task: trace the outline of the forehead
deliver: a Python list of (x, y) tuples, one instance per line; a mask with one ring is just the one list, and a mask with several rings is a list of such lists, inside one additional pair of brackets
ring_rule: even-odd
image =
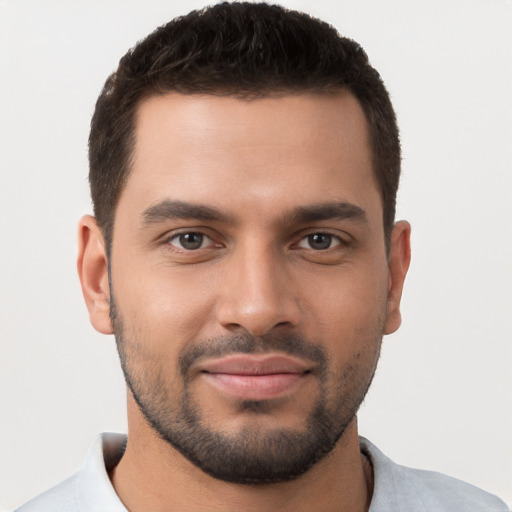
[(363, 111), (356, 99), (348, 91), (333, 95), (305, 93), (256, 99), (251, 101), (208, 95), (186, 95), (171, 93), (146, 99), (140, 105), (137, 112), (132, 169), (119, 205), (126, 199), (141, 211), (165, 198), (234, 209), (251, 207), (262, 214), (299, 205), (333, 201), (350, 201), (366, 209), (377, 200), (380, 213), (380, 200), (373, 174), (367, 124)]

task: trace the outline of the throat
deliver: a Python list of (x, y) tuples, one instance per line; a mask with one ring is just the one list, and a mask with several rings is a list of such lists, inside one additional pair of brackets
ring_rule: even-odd
[(374, 475), (373, 466), (369, 458), (365, 453), (361, 451), (361, 461), (365, 480), (366, 488), (366, 510), (370, 510), (369, 509), (372, 499), (374, 487)]

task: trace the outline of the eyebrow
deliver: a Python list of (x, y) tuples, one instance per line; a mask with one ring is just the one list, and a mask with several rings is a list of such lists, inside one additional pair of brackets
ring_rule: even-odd
[(306, 206), (301, 206), (295, 209), (291, 212), (285, 215), (284, 222), (306, 223), (327, 220), (354, 220), (360, 222), (367, 222), (366, 212), (360, 207), (351, 203), (343, 202), (334, 202), (332, 203), (324, 203)]
[[(152, 224), (177, 219), (191, 219), (212, 222), (233, 222), (233, 217), (214, 207), (166, 199), (146, 209), (142, 214), (143, 224)], [(360, 222), (366, 222), (367, 218), (365, 211), (360, 206), (345, 202), (334, 202), (330, 203), (323, 203), (305, 206), (300, 206), (284, 214), (280, 220), (283, 224), (294, 223), (302, 224), (330, 219), (343, 220), (354, 220)]]
[(174, 219), (194, 219), (208, 221), (215, 221), (226, 222), (232, 218), (217, 208), (193, 204), (180, 201), (168, 200), (164, 200), (159, 203), (146, 209), (142, 214), (144, 224), (152, 224)]

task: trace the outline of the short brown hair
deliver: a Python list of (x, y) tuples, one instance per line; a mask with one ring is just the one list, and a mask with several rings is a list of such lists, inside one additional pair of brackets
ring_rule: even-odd
[(387, 91), (377, 71), (371, 66), (364, 50), (353, 40), (343, 37), (330, 25), (303, 13), (264, 3), (229, 3), (225, 2), (175, 19), (158, 28), (123, 56), (116, 71), (109, 76), (98, 99), (92, 120), (89, 141), (90, 186), (95, 216), (110, 249), (116, 207), (130, 171), (134, 140), (136, 110), (143, 98), (172, 91), (187, 94), (202, 93), (254, 98), (276, 93), (308, 91), (328, 94), (346, 89), (355, 96), (364, 110), (369, 128), (374, 171), (382, 198), (384, 227), (387, 243), (393, 226), (401, 160), (399, 135), (394, 111)]

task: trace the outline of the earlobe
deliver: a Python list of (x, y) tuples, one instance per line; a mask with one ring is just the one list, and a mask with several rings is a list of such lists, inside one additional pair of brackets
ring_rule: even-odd
[(408, 222), (404, 221), (400, 221), (395, 224), (392, 235), (388, 262), (389, 274), (387, 306), (386, 322), (384, 332), (386, 334), (390, 334), (396, 331), (400, 327), (401, 321), (400, 304), (404, 282), (409, 267), (411, 256), (410, 238), (411, 228)]
[(87, 215), (81, 219), (79, 224), (78, 241), (79, 246), (78, 250), (77, 267), (83, 294), (89, 313), (90, 321), (96, 330), (104, 334), (113, 334), (113, 328), (110, 318), (110, 295), (108, 275), (108, 259), (104, 240), (100, 229), (94, 217)]

